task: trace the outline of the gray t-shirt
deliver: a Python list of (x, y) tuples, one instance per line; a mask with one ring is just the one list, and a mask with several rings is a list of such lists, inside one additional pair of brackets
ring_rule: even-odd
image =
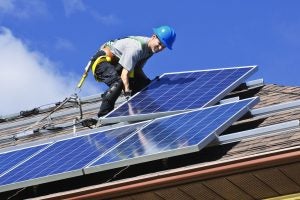
[(153, 55), (152, 51), (148, 48), (147, 44), (150, 39), (149, 37), (137, 36), (132, 36), (124, 38), (123, 38), (107, 42), (105, 45), (109, 47), (112, 53), (119, 58), (119, 62), (122, 66), (123, 67), (129, 71), (131, 71), (136, 67), (143, 67), (143, 66), (147, 60), (147, 59)]

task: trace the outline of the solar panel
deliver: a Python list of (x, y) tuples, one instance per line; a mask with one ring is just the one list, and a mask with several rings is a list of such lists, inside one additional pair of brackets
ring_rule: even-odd
[(244, 66), (246, 67), (241, 67), (218, 69), (176, 73), (168, 73), (163, 75), (158, 79), (152, 82), (149, 86), (107, 115), (104, 117), (107, 118), (135, 115), (181, 110), (192, 109), (203, 107), (215, 104), (229, 92), (239, 85), (257, 69), (257, 66)]
[(120, 128), (87, 135), (65, 140), (59, 141), (56, 142), (40, 153), (10, 171), (1, 177), (0, 178), (0, 192), (26, 186), (32, 185), (78, 176), (83, 175), (82, 168), (89, 164), (89, 163), (109, 150), (128, 137), (140, 127), (146, 122)]
[(148, 87), (117, 109), (106, 116), (109, 118), (133, 115), (164, 112), (193, 109), (197, 108), (197, 110), (155, 120), (151, 123), (145, 122), (126, 126), (116, 129), (109, 130), (59, 141), (26, 149), (0, 154), (0, 192), (18, 188), (72, 177), (121, 166), (148, 161), (155, 159), (197, 151), (205, 146), (215, 138), (224, 129), (246, 112), (248, 108), (258, 101), (257, 98), (201, 109), (200, 108), (214, 104), (238, 85), (252, 73), (256, 70), (256, 66), (244, 67), (164, 74), (157, 80), (151, 83)]
[(85, 173), (91, 173), (104, 170), (153, 160), (197, 151), (202, 148), (203, 148), (214, 139), (219, 134), (229, 126), (236, 120), (246, 113), (250, 107), (254, 106), (258, 102), (258, 98), (252, 98), (232, 103), (224, 104), (176, 115), (157, 119), (140, 130), (136, 132), (133, 136), (102, 156), (88, 167), (84, 169)]
[[(0, 192), (14, 189), (77, 176), (98, 171), (109, 169), (129, 164), (133, 164), (176, 155), (197, 151), (204, 147), (235, 120), (241, 116), (258, 101), (258, 97), (245, 100), (216, 106), (157, 119), (151, 123), (145, 122), (105, 131), (59, 141), (49, 145), (45, 148), (41, 147), (36, 147), (35, 151), (40, 150), (35, 156), (30, 157), (20, 164), (15, 166), (0, 177)], [(30, 150), (21, 152), (30, 156)]]
[(41, 146), (36, 146), (13, 151), (7, 152), (0, 154), (0, 176), (1, 176), (10, 169), (25, 161), (33, 156), (47, 146), (48, 145), (39, 145)]

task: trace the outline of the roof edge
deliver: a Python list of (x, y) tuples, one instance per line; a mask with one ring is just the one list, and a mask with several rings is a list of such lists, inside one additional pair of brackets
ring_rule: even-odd
[(150, 176), (142, 176), (100, 185), (96, 186), (92, 186), (76, 190), (48, 195), (41, 198), (49, 200), (51, 199), (66, 198), (74, 200), (94, 198), (100, 199), (107, 198), (119, 197), (123, 195), (133, 194), (147, 191), (163, 187), (168, 187), (206, 179), (214, 178), (242, 172), (266, 168), (271, 166), (275, 166), (297, 162), (300, 162), (300, 146), (297, 147), (289, 148), (272, 152), (245, 157), (238, 159), (229, 160), (222, 162), (216, 162), (203, 166), (193, 166), (190, 168), (183, 168), (179, 170), (169, 170), (165, 172), (156, 173)]

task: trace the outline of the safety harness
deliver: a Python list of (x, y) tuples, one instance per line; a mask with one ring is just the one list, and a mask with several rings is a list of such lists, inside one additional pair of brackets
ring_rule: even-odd
[(99, 82), (101, 82), (97, 77), (95, 73), (95, 72), (97, 65), (101, 64), (103, 62), (111, 62), (112, 58), (106, 55), (104, 55), (99, 57), (98, 57), (92, 65), (92, 72), (94, 76), (95, 79)]
[[(95, 74), (96, 67), (103, 62), (112, 62), (112, 57), (111, 57), (108, 55), (102, 55), (104, 56), (99, 56), (93, 63), (92, 60), (89, 61), (85, 68), (85, 70), (77, 86), (79, 88), (81, 88), (83, 84), (83, 83), (87, 77), (90, 70), (91, 69), (95, 79), (99, 82), (101, 82), (101, 80), (99, 80)], [(131, 38), (139, 42), (142, 46), (147, 44), (145, 41), (140, 39), (140, 38), (134, 36), (130, 36), (125, 38)], [(133, 70), (129, 72), (129, 78), (134, 78), (134, 70)], [(149, 58), (144, 58), (147, 59)], [(122, 39), (124, 39), (123, 37)]]
[(92, 70), (92, 72), (96, 80), (100, 82), (100, 80), (98, 80), (98, 79), (95, 75), (95, 70), (97, 65), (103, 62), (111, 62), (111, 58), (109, 56), (105, 55), (101, 56), (100, 56), (92, 63), (91, 59), (90, 61), (89, 61), (85, 68), (85, 70), (77, 86), (80, 89), (82, 86), (84, 82), (87, 77), (90, 70), (91, 68)]

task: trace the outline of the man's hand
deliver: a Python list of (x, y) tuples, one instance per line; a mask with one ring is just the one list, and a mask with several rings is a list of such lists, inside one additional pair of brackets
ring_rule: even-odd
[(127, 91), (124, 91), (124, 96), (127, 101), (128, 101), (131, 96), (131, 90)]

